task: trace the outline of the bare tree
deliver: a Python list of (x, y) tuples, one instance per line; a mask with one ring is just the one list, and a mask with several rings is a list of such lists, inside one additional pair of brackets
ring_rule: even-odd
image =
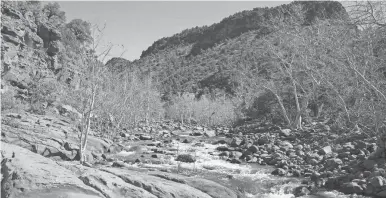
[(80, 156), (80, 162), (83, 164), (85, 161), (85, 155), (87, 148), (87, 143), (91, 125), (91, 120), (94, 114), (96, 99), (100, 89), (101, 83), (103, 76), (106, 72), (106, 68), (103, 63), (106, 59), (110, 53), (114, 46), (114, 45), (110, 43), (105, 46), (101, 48), (100, 47), (104, 29), (105, 29), (106, 25), (102, 28), (100, 28), (96, 25), (94, 25), (92, 33), (92, 38), (90, 48), (84, 50), (84, 53), (80, 54), (83, 62), (87, 69), (83, 81), (83, 89), (78, 91), (82, 103), (81, 108), (81, 114), (83, 115), (79, 124), (78, 128), (80, 131), (79, 137), (80, 143), (80, 148), (79, 152)]

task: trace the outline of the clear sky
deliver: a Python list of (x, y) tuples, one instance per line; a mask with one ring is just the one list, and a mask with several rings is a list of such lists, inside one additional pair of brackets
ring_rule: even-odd
[[(115, 44), (123, 45), (126, 51), (122, 57), (131, 60), (138, 59), (143, 51), (149, 47), (153, 42), (163, 37), (168, 37), (180, 32), (185, 29), (198, 26), (209, 25), (219, 22), (224, 18), (241, 11), (246, 10), (251, 10), (257, 7), (271, 7), (289, 3), (289, 1), (247, 1), (243, 2), (239, 1), (210, 1), (182, 1), (178, 2), (174, 1), (154, 1), (152, 2), (146, 1), (60, 1), (61, 9), (66, 12), (67, 22), (73, 19), (78, 18), (91, 22), (93, 24), (102, 24), (106, 23), (103, 39), (105, 44), (108, 42)], [(123, 52), (122, 48), (116, 47), (111, 54), (113, 57), (118, 56)]]

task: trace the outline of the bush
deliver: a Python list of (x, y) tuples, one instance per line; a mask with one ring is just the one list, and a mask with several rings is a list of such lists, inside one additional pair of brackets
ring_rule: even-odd
[(196, 159), (190, 154), (182, 154), (177, 156), (176, 161), (184, 162), (188, 163), (192, 163), (196, 161)]
[(59, 84), (55, 81), (37, 81), (29, 88), (30, 96), (30, 107), (29, 111), (33, 113), (41, 115), (45, 114), (46, 109), (51, 106), (53, 105), (57, 98), (60, 90), (56, 90), (60, 87)]
[(24, 109), (24, 106), (21, 101), (15, 98), (15, 92), (11, 90), (10, 90), (1, 94), (1, 110), (2, 112), (7, 110), (11, 110), (18, 111)]
[(166, 109), (166, 116), (167, 118), (182, 122), (189, 122), (194, 121), (201, 125), (214, 126), (231, 126), (235, 122), (237, 117), (235, 111), (232, 101), (226, 98), (218, 98), (212, 100), (205, 96), (202, 96), (201, 99), (196, 99), (193, 94), (185, 94), (179, 97), (176, 97)]

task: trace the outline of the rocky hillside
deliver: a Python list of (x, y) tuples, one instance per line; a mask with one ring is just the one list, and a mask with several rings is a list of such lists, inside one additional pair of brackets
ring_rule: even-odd
[(193, 44), (192, 49), (185, 55), (196, 55), (207, 49), (223, 42), (228, 39), (231, 39), (239, 36), (242, 34), (252, 30), (260, 30), (262, 36), (269, 32), (270, 27), (276, 22), (287, 21), (300, 14), (303, 19), (301, 23), (305, 25), (312, 24), (317, 19), (326, 19), (347, 18), (347, 13), (343, 6), (337, 2), (311, 2), (299, 1), (272, 8), (258, 8), (248, 11), (244, 11), (225, 18), (220, 22), (209, 26), (199, 27), (185, 30), (170, 37), (160, 39), (142, 53), (141, 58), (149, 55), (158, 53), (163, 50), (176, 47), (179, 45), (188, 45)]
[(52, 20), (50, 20), (41, 13), (34, 13), (30, 10), (17, 10), (10, 2), (2, 2), (2, 21), (1, 25), (2, 41), (2, 47), (1, 51), (2, 55), (2, 89), (15, 89), (20, 93), (26, 90), (38, 80), (47, 81), (59, 79), (58, 80), (75, 86), (81, 75), (70, 66), (64, 66), (58, 61), (60, 54), (64, 52), (63, 36), (59, 27), (56, 27)]
[[(211, 92), (217, 89), (224, 91), (228, 94), (235, 95), (235, 90), (239, 83), (237, 74), (233, 71), (238, 69), (236, 64), (241, 60), (250, 64), (250, 58), (246, 59), (245, 55), (257, 55), (255, 58), (259, 57), (258, 53), (252, 53), (260, 46), (261, 38), (267, 35), (274, 34), (281, 24), (307, 26), (321, 20), (331, 20), (336, 19), (343, 20), (347, 20), (348, 16), (344, 7), (338, 2), (304, 2), (300, 1), (272, 8), (256, 8), (250, 11), (244, 11), (225, 18), (220, 22), (207, 27), (198, 27), (185, 30), (170, 37), (160, 39), (142, 53), (141, 58), (126, 66), (131, 68), (134, 66), (142, 71), (152, 71), (161, 85), (159, 85), (162, 93), (179, 92), (193, 92), (197, 93), (201, 92), (205, 89), (209, 89)], [(123, 61), (111, 60), (108, 65), (121, 65)]]

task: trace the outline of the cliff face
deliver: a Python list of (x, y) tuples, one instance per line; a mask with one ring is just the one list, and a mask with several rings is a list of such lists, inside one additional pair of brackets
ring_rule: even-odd
[(64, 47), (62, 43), (62, 35), (59, 28), (47, 20), (43, 13), (36, 14), (31, 11), (25, 11), (18, 10), (13, 4), (6, 2), (2, 2), (1, 7), (2, 16), (1, 31), (2, 41), (1, 54), (1, 59), (2, 63), (1, 72), (2, 77), (1, 88), (3, 92), (9, 89), (14, 89), (20, 94), (25, 93), (31, 85), (38, 81), (43, 82), (56, 81), (65, 82), (71, 85), (76, 85), (79, 76), (68, 68), (58, 63), (58, 58)]

